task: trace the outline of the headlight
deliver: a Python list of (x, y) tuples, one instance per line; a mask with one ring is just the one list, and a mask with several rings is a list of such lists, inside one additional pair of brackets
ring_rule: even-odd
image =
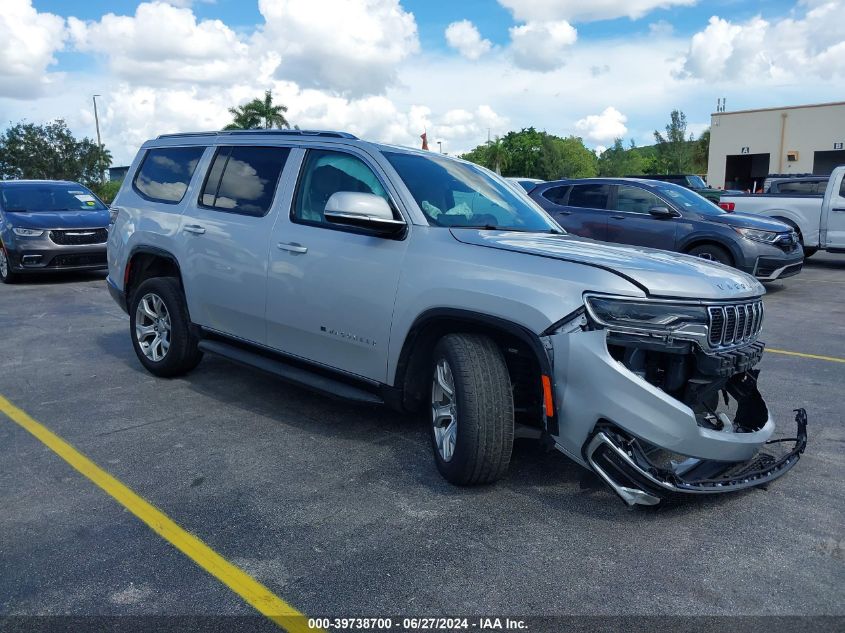
[(45, 232), (42, 230), (38, 230), (23, 228), (13, 228), (13, 231), (16, 235), (24, 237), (35, 237), (40, 236)]
[(677, 304), (638, 300), (633, 300), (595, 296), (587, 296), (586, 303), (590, 314), (596, 322), (608, 328), (623, 331), (636, 331), (660, 334), (687, 334), (694, 338), (706, 333), (708, 320), (707, 312), (704, 306), (689, 304)]
[(736, 231), (749, 240), (771, 244), (777, 241), (780, 234), (776, 232), (754, 229), (733, 227)]

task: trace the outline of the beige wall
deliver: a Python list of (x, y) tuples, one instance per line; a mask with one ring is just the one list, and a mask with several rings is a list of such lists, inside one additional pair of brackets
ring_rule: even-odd
[[(814, 151), (834, 150), (834, 143), (845, 143), (845, 103), (824, 105), (730, 113), (715, 113), (711, 115), (711, 136), (708, 167), (708, 183), (714, 187), (725, 187), (726, 156), (742, 154), (742, 147), (749, 147), (749, 154), (770, 153), (769, 173), (809, 173), (813, 171)], [(799, 157), (797, 162), (788, 162), (786, 154), (791, 151), (799, 151)], [(781, 154), (781, 138), (782, 124), (784, 135)]]

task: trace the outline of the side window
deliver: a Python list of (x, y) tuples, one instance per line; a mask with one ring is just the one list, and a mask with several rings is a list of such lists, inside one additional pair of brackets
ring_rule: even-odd
[(667, 206), (667, 204), (655, 195), (644, 189), (637, 187), (621, 185), (618, 188), (615, 209), (619, 211), (644, 214), (648, 214), (650, 208), (656, 206)]
[(133, 188), (145, 197), (154, 201), (174, 204), (181, 201), (188, 186), (198, 163), (206, 147), (194, 146), (190, 147), (155, 148), (148, 150), (146, 155), (133, 181)]
[(817, 186), (815, 182), (807, 181), (792, 181), (786, 182), (779, 183), (778, 188), (779, 193), (804, 195), (802, 194), (813, 194), (817, 192)]
[(324, 215), (325, 206), (331, 195), (337, 192), (348, 192), (371, 193), (389, 200), (388, 196), (375, 174), (365, 163), (356, 157), (345, 153), (327, 150), (310, 150), (306, 156), (302, 170), (292, 211), (292, 220), (307, 223), (327, 224)]
[(570, 188), (569, 186), (559, 186), (548, 189), (542, 193), (542, 196), (554, 204), (563, 205), (566, 199), (566, 194)]
[(841, 197), (845, 197), (845, 177), (843, 177), (840, 188), (839, 195)]
[(260, 217), (266, 215), (272, 204), (279, 178), (289, 154), (289, 148), (279, 147), (232, 146), (219, 148), (207, 176), (199, 201), (200, 205), (220, 211)]
[(610, 187), (609, 185), (598, 184), (590, 185), (573, 185), (572, 189), (569, 196), (568, 206), (573, 207), (603, 209), (607, 209)]

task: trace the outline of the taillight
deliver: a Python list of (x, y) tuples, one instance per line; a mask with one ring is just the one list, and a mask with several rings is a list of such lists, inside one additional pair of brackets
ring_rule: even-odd
[(718, 205), (719, 207), (728, 212), (733, 212), (735, 209), (735, 203), (733, 202), (719, 202)]

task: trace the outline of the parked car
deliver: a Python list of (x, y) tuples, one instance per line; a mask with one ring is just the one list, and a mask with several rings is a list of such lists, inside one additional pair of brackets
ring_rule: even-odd
[(507, 180), (515, 183), (522, 187), (527, 193), (532, 190), (535, 186), (544, 182), (543, 180), (534, 178), (516, 177), (508, 177)]
[(774, 220), (727, 212), (711, 202), (683, 187), (658, 181), (622, 178), (601, 178), (557, 181), (538, 186), (529, 195), (569, 232), (597, 240), (657, 248), (685, 253), (731, 266), (752, 274), (763, 282), (781, 279), (800, 273), (803, 263), (803, 253), (796, 234), (790, 226)]
[[(824, 195), (830, 176), (810, 176), (808, 177), (786, 178), (775, 178), (768, 180), (764, 186), (764, 193), (775, 195)], [(727, 192), (723, 195), (729, 195)]]
[(143, 144), (116, 199), (108, 249), (108, 287), (115, 301), (129, 313), (129, 336), (140, 363), (155, 376), (186, 374), (207, 352), (270, 372), (302, 387), (352, 401), (389, 404), (403, 411), (427, 410), (435, 465), (447, 480), (459, 485), (492, 482), (507, 472), (514, 436), (541, 438), (596, 474), (628, 504), (654, 504), (672, 493), (718, 493), (761, 485), (782, 475), (795, 464), (806, 443), (805, 415), (798, 414), (795, 446), (767, 444), (776, 426), (759, 392), (756, 366), (762, 355), (763, 287), (748, 274), (694, 257), (595, 242), (567, 235), (519, 189), (479, 166), (436, 153), (365, 142), (343, 132), (251, 131), (163, 136)]
[(720, 202), (721, 207), (740, 212), (752, 216), (765, 216), (788, 224), (795, 230), (803, 246), (805, 255), (809, 257), (819, 250), (826, 250), (830, 252), (845, 252), (845, 170), (845, 164), (834, 169), (822, 194), (783, 195), (777, 194), (735, 195), (723, 195)]
[(10, 283), (18, 279), (21, 274), (62, 271), (101, 270), (106, 268), (106, 246), (109, 215), (107, 207), (87, 188), (75, 182), (38, 180), (0, 181), (0, 281)]
[(628, 176), (626, 178), (647, 179), (670, 183), (684, 187), (695, 192), (713, 202), (718, 203), (721, 195), (725, 191), (709, 187), (701, 176), (690, 174), (682, 174), (660, 175), (648, 175)]

